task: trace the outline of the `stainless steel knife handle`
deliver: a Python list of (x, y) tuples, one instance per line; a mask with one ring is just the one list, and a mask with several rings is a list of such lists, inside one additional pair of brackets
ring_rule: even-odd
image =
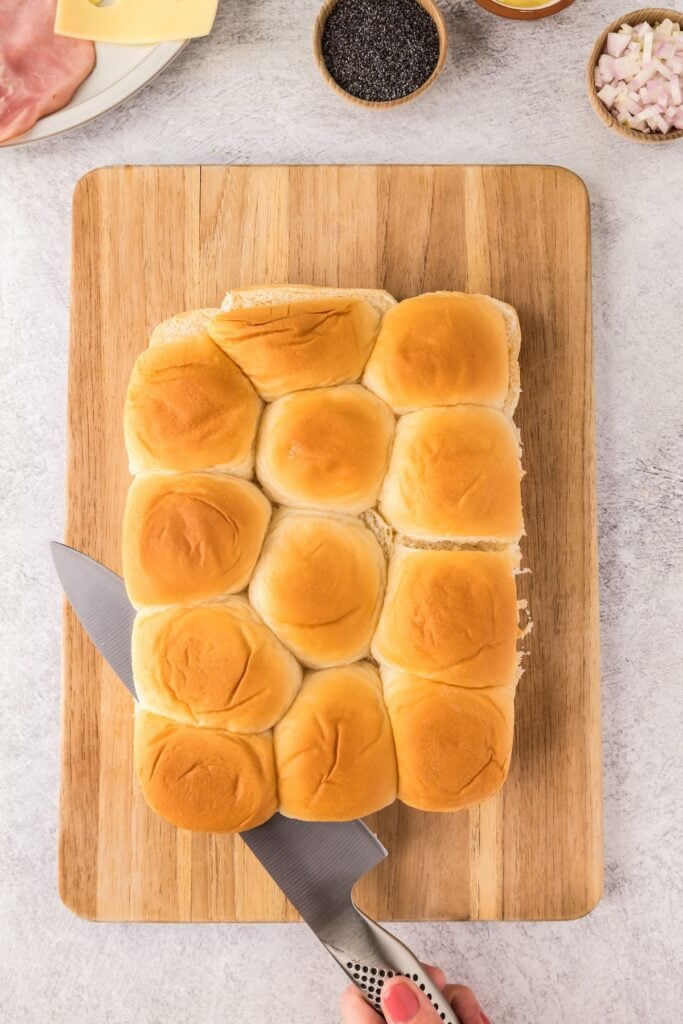
[(388, 979), (399, 975), (409, 978), (421, 989), (432, 1004), (437, 1015), (444, 1024), (461, 1024), (451, 1006), (415, 956), (401, 941), (362, 912), (351, 901), (330, 927), (329, 937), (319, 936), (328, 950), (350, 979), (359, 989), (368, 1003), (382, 1016), (381, 1003), (382, 988)]
[[(361, 821), (337, 823), (299, 822), (276, 813), (268, 822), (241, 834), (245, 842), (370, 1004), (381, 1013), (380, 993), (387, 979), (401, 974), (413, 980), (430, 1000), (439, 1018), (448, 1024), (461, 1024), (441, 993), (406, 946), (355, 907), (351, 895), (353, 884), (388, 855), (384, 847)], [(52, 555), (66, 594), (91, 639), (135, 698), (136, 694), (131, 663), (131, 634), (136, 612), (128, 600), (123, 580), (95, 560), (65, 545), (52, 543)]]

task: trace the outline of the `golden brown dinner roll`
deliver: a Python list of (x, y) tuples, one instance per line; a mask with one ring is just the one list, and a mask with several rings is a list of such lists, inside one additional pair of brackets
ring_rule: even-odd
[(518, 636), (518, 611), (513, 559), (505, 552), (445, 550), (413, 550), (405, 548), (398, 550), (391, 561), (384, 607), (372, 646), (373, 654), (381, 664), (429, 679), (472, 688), (505, 686), (515, 684), (518, 670), (516, 643)]
[(378, 543), (370, 531), (357, 519), (337, 515), (285, 510), (275, 517), (250, 584), (249, 597), (254, 608), (277, 635), (305, 665), (316, 668), (349, 663), (367, 655), (380, 610), (385, 585), (385, 560)]
[(243, 369), (263, 398), (272, 400), (293, 391), (355, 381), (360, 377), (376, 338), (380, 320), (379, 314), (366, 300), (351, 296), (345, 297), (303, 300), (251, 308), (239, 308), (220, 313), (210, 321), (208, 330), (215, 342)]
[(287, 816), (304, 820), (333, 821), (350, 820), (376, 811), (393, 802), (396, 797), (397, 777), (393, 738), (377, 670), (365, 661), (355, 664), (312, 673), (306, 679), (293, 705), (275, 729), (274, 739), (281, 812)]
[(259, 434), (257, 450), (257, 476), (270, 498), (284, 505), (357, 513), (375, 504), (387, 466), (395, 422), (393, 415), (385, 404), (358, 384), (299, 392), (281, 398), (266, 408)]
[(398, 797), (405, 803), (420, 810), (446, 812), (464, 809), (491, 797), (501, 788), (509, 769), (513, 739), (514, 719), (514, 687), (474, 690), (450, 686), (383, 669), (385, 699), (392, 725), (398, 765)]
[(140, 612), (135, 621), (132, 642), (133, 671), (138, 699), (149, 708), (180, 722), (244, 733), (258, 732), (272, 727), (290, 705), (301, 683), (302, 670), (298, 662), (258, 617), (243, 597), (233, 597), (219, 602), (194, 606), (178, 606), (158, 612)]
[(521, 472), (518, 434), (512, 421), (498, 410), (472, 405), (463, 405), (450, 408), (430, 408), (406, 415), (399, 419), (390, 467), (380, 497), (380, 510), (388, 522), (400, 533), (428, 540), (449, 540), (461, 543), (493, 542), (516, 543), (522, 534)]
[(253, 468), (253, 449), (261, 403), (252, 386), (239, 368), (204, 334), (182, 341), (158, 345), (143, 352), (136, 361), (128, 387), (124, 415), (124, 428), (131, 474), (160, 470), (186, 471), (218, 467), (242, 476), (250, 476)]
[(343, 821), (373, 813), (398, 798), (425, 811), (457, 811), (494, 795), (508, 774), (513, 736), (514, 691), (520, 672), (518, 603), (515, 582), (522, 529), (520, 439), (511, 417), (519, 394), (519, 325), (514, 308), (486, 296), (439, 292), (398, 303), (384, 291), (284, 285), (236, 289), (227, 294), (221, 310), (195, 309), (161, 323), (134, 367), (126, 400), (124, 429), (133, 474), (123, 525), (123, 566), (129, 597), (138, 610), (132, 637), (133, 673), (137, 690), (134, 759), (142, 791), (153, 810), (178, 827), (200, 831), (242, 831), (263, 823), (276, 811), (302, 820)]
[(129, 489), (123, 528), (123, 570), (130, 601), (137, 607), (198, 601), (241, 590), (246, 586), (260, 551), (271, 513), (270, 503), (256, 486), (226, 475), (194, 474), (159, 474), (135, 479)]
[(519, 323), (514, 308), (489, 297), (453, 292), (435, 292), (405, 300), (389, 311), (384, 318), (376, 345), (366, 368), (364, 383), (396, 411), (402, 413), (425, 407), (466, 403), (491, 406), (511, 413), (516, 406), (519, 392), (518, 356), (520, 341)]
[(136, 770), (142, 791), (152, 809), (177, 827), (206, 832), (242, 831), (257, 826), (270, 818), (277, 810), (277, 793), (272, 736), (270, 731), (247, 737), (225, 731), (180, 724), (136, 704), (135, 714), (134, 755)]

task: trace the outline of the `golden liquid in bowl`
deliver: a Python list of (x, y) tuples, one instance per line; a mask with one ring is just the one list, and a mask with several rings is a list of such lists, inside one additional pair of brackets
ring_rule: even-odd
[(511, 8), (526, 9), (532, 9), (550, 6), (556, 0), (494, 0), (498, 5)]

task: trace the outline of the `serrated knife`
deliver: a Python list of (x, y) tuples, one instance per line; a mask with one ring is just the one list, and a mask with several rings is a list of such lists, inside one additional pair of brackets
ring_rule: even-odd
[[(372, 832), (359, 820), (341, 823), (309, 823), (283, 817), (278, 812), (266, 823), (240, 834), (242, 839), (368, 1002), (381, 1014), (381, 990), (387, 979), (400, 974), (410, 978), (424, 991), (441, 1020), (450, 1024), (461, 1024), (449, 1004), (413, 953), (406, 946), (356, 907), (351, 893), (356, 882), (387, 856), (387, 851)], [(52, 557), (66, 596), (93, 644), (136, 699), (131, 658), (131, 634), (136, 612), (128, 600), (123, 580), (96, 560), (64, 544), (51, 542)]]

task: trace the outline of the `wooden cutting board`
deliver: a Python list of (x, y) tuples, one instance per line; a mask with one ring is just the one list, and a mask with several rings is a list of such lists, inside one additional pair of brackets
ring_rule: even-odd
[[(120, 571), (120, 531), (128, 478), (121, 423), (125, 388), (134, 360), (157, 322), (187, 308), (218, 305), (226, 289), (240, 285), (285, 282), (386, 288), (399, 298), (439, 288), (489, 293), (517, 306), (522, 324), (522, 398), (517, 417), (524, 439), (525, 564), (534, 571), (519, 580), (535, 621), (527, 669), (518, 691), (515, 753), (508, 783), (499, 797), (470, 812), (442, 816), (419, 813), (398, 804), (370, 819), (391, 856), (358, 886), (358, 904), (376, 918), (413, 920), (574, 918), (592, 909), (601, 896), (602, 874), (597, 574), (591, 333), (589, 206), (583, 182), (565, 170), (547, 166), (545, 167), (126, 167), (95, 170), (79, 182), (74, 199), (66, 541)], [(62, 900), (78, 914), (100, 920), (191, 921), (281, 921), (297, 918), (239, 838), (179, 832), (149, 811), (134, 781), (132, 766), (132, 701), (66, 609), (59, 882)]]

